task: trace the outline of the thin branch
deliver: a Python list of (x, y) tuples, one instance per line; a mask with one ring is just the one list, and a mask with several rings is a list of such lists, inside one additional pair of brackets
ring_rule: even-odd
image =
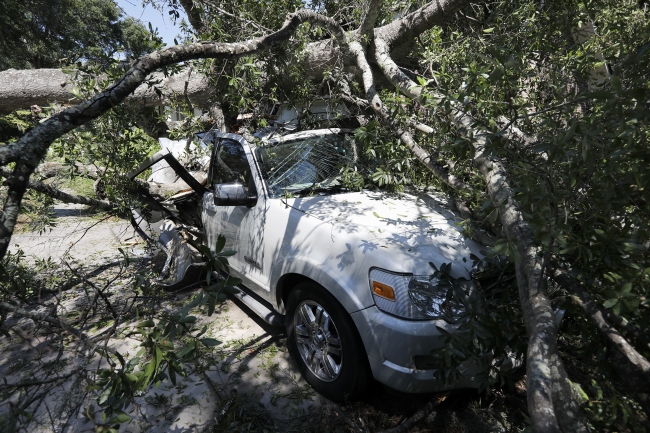
[(435, 397), (430, 400), (425, 406), (403, 422), (397, 426), (387, 429), (383, 430), (378, 433), (403, 433), (407, 432), (418, 422), (432, 412), (433, 409), (446, 400), (447, 394)]
[(200, 32), (203, 30), (204, 24), (200, 9), (197, 8), (193, 0), (180, 0), (179, 2), (185, 11), (188, 17), (189, 22), (196, 31), (196, 32)]
[[(84, 205), (93, 206), (106, 211), (110, 211), (115, 209), (113, 205), (110, 202), (67, 193), (41, 182), (30, 179), (27, 185), (28, 188), (39, 192), (66, 203), (80, 204)], [(0, 167), (0, 176), (7, 178), (9, 178), (12, 174), (10, 170), (4, 167)]]
[(84, 367), (80, 367), (67, 374), (62, 376), (58, 376), (46, 379), (38, 380), (25, 380), (15, 383), (0, 383), (0, 389), (13, 389), (29, 387), (35, 386), (39, 386), (59, 381), (60, 380), (67, 379), (77, 374)]
[(572, 299), (582, 308), (589, 319), (606, 339), (610, 341), (625, 358), (645, 379), (650, 385), (650, 362), (633, 347), (614, 327), (609, 324), (605, 318), (605, 313), (599, 308), (590, 295), (579, 283), (572, 281), (567, 271), (556, 267), (552, 275), (553, 279), (572, 294)]
[(221, 13), (225, 15), (240, 21), (245, 24), (250, 25), (264, 32), (272, 32), (272, 30), (256, 22), (246, 19), (241, 16), (231, 13), (218, 6), (216, 2), (209, 0), (202, 0), (202, 3), (208, 5), (212, 8)]

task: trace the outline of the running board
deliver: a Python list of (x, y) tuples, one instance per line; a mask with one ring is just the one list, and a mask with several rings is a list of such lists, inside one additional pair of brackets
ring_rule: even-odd
[(285, 317), (276, 312), (273, 311), (254, 298), (239, 287), (237, 288), (241, 291), (233, 295), (241, 301), (254, 312), (263, 320), (270, 325), (280, 327), (285, 325)]
[[(285, 323), (285, 317), (279, 313), (274, 311), (264, 304), (248, 293), (248, 289), (241, 285), (237, 286), (238, 292), (232, 295), (241, 301), (267, 323), (273, 326), (284, 327)], [(219, 279), (223, 278), (220, 274), (213, 270), (212, 274), (215, 278)]]

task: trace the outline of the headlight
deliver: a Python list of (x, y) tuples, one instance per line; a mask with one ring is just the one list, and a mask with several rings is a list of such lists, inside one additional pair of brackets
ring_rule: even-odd
[[(449, 288), (440, 284), (440, 280), (436, 278), (432, 279), (428, 276), (394, 273), (373, 267), (369, 274), (371, 290), (377, 307), (384, 312), (400, 317), (413, 320), (421, 320), (444, 319), (448, 321), (455, 321), (464, 310), (464, 305), (448, 295)], [(472, 283), (467, 280), (460, 283)]]

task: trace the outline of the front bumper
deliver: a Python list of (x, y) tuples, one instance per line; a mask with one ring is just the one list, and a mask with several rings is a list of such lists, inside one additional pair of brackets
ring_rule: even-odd
[(453, 332), (454, 326), (442, 320), (422, 321), (410, 321), (401, 319), (382, 312), (375, 306), (350, 314), (359, 332), (368, 355), (371, 369), (375, 379), (389, 387), (403, 392), (416, 393), (436, 392), (459, 388), (475, 388), (479, 385), (471, 378), (482, 369), (473, 364), (461, 365), (462, 376), (459, 381), (449, 385), (443, 381), (434, 379), (434, 370), (420, 370), (416, 368), (414, 360), (415, 356), (424, 356), (429, 355), (431, 351), (442, 346), (441, 333), (436, 327), (442, 328), (449, 332)]

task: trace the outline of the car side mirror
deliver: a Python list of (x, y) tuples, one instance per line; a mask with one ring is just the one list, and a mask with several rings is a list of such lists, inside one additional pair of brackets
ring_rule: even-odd
[(258, 197), (256, 194), (250, 195), (246, 193), (244, 185), (238, 182), (233, 183), (228, 183), (215, 185), (213, 194), (214, 198), (214, 204), (218, 206), (244, 206), (251, 207), (256, 204)]

